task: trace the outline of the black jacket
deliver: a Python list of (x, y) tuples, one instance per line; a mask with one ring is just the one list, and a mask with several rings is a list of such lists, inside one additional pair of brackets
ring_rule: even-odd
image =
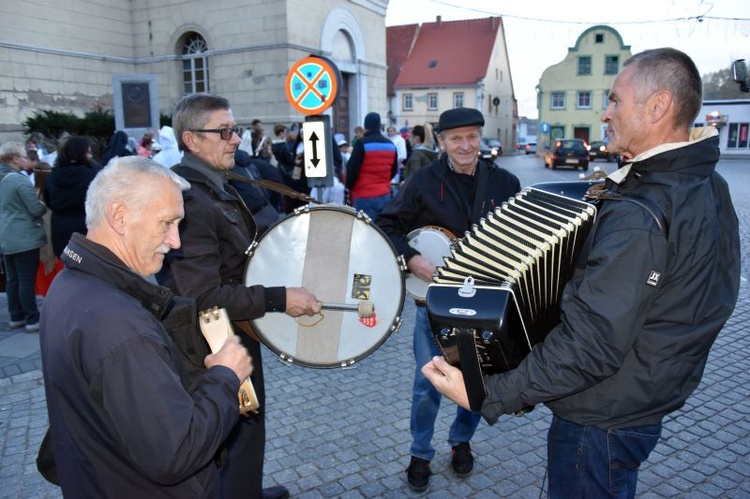
[[(109, 250), (75, 234), (62, 257), (65, 268), (55, 279), (46, 298), (41, 318), (40, 339), (45, 388), (55, 458), (63, 492), (66, 497), (86, 498), (117, 497), (215, 497), (218, 475), (213, 457), (238, 421), (237, 396), (240, 380), (228, 367), (216, 366), (198, 376), (191, 390), (187, 391), (177, 352), (162, 323), (172, 313), (178, 313), (170, 290), (152, 284), (131, 271)], [(193, 302), (183, 302), (191, 312), (186, 317), (196, 316)]]
[(659, 205), (670, 225), (666, 233), (659, 229), (653, 216), (641, 207), (631, 202), (605, 201), (601, 207), (593, 230), (589, 237), (590, 251), (581, 253), (580, 268), (565, 288), (561, 303), (561, 322), (513, 371), (486, 377), (488, 395), (481, 412), (491, 424), (503, 413), (513, 413), (526, 406), (546, 402), (552, 412), (567, 421), (609, 430), (659, 423), (665, 415), (681, 407), (699, 383), (713, 341), (734, 309), (738, 294), (740, 275), (740, 250), (738, 222), (725, 180), (714, 170), (719, 157), (718, 135), (714, 129), (693, 132), (697, 140), (664, 146), (645, 153), (609, 177), (608, 186), (626, 196), (646, 198)]
[[(181, 163), (171, 169), (191, 183), (191, 188), (183, 193), (185, 217), (180, 224), (181, 247), (167, 255), (173, 279), (164, 281), (180, 295), (194, 298), (200, 310), (216, 306), (225, 308), (232, 321), (243, 321), (258, 318), (271, 311), (284, 311), (286, 307), (286, 287), (245, 286), (246, 253), (256, 235), (255, 221), (236, 193), (228, 192), (213, 183), (204, 172), (214, 173), (204, 161), (190, 153), (185, 153)], [(222, 470), (222, 484), (224, 497), (261, 497), (265, 435), (265, 396), (261, 344), (247, 334), (240, 334), (241, 341), (253, 359), (253, 373), (251, 378), (261, 407), (260, 414), (243, 417), (227, 441), (228, 463)]]
[(77, 232), (85, 235), (87, 231), (85, 223), (85, 198), (88, 187), (100, 169), (98, 166), (89, 166), (75, 163), (62, 165), (53, 168), (46, 184), (44, 200), (51, 212), (51, 241), (55, 255), (59, 256), (67, 244), (72, 234)]
[(257, 229), (252, 216), (238, 197), (219, 188), (204, 175), (190, 165), (203, 162), (194, 155), (186, 153), (181, 164), (171, 169), (191, 183), (191, 188), (183, 193), (185, 217), (180, 224), (181, 247), (168, 253), (165, 268), (158, 278), (160, 282), (168, 286), (177, 294), (195, 299), (200, 310), (218, 306), (226, 308), (231, 320), (247, 320), (261, 317), (268, 311), (284, 311), (286, 307), (286, 292), (284, 287), (265, 288), (261, 286), (246, 287), (244, 272), (247, 261), (246, 253), (256, 236)]
[(377, 218), (376, 223), (392, 241), (398, 254), (402, 254), (407, 261), (418, 252), (408, 245), (407, 236), (412, 230), (430, 225), (443, 227), (460, 237), (486, 213), (520, 191), (520, 183), (516, 176), (488, 161), (480, 160), (474, 176), (475, 200), (468, 200), (462, 197), (456, 178), (459, 174), (450, 171), (445, 155), (431, 165), (420, 169), (414, 173), (400, 189), (396, 197), (388, 204)]

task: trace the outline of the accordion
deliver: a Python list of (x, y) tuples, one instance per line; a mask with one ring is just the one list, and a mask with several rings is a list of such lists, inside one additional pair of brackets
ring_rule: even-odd
[[(595, 219), (596, 209), (593, 204), (555, 192), (550, 183), (526, 188), (488, 214), (454, 243), (427, 292), (426, 305), (430, 327), (441, 350), (448, 362), (462, 370), (472, 411), (479, 411), (485, 396), (483, 375), (507, 371), (516, 367), (559, 321), (559, 303), (564, 286), (572, 275), (577, 257)], [(580, 182), (578, 189), (592, 184)]]

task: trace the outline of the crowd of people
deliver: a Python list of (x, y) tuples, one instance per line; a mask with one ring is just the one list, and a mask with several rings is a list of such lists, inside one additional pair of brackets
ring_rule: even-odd
[[(516, 176), (478, 155), (485, 118), (477, 109), (457, 108), (441, 112), (435, 131), (428, 122), (408, 129), (384, 128), (379, 113), (369, 112), (351, 140), (332, 136), (334, 186), (312, 192), (304, 173), (303, 125), (276, 124), (270, 137), (257, 118), (245, 132), (236, 123), (229, 101), (213, 94), (183, 96), (174, 109), (171, 126), (135, 140), (122, 130), (114, 133), (101, 158), (95, 158), (87, 137), (66, 137), (52, 160), (38, 140), (0, 145), (0, 244), (6, 275), (10, 328), (39, 333), (53, 453), (63, 494), (73, 497), (174, 497), (285, 498), (290, 494), (284, 486), (264, 488), (265, 394), (261, 348), (250, 321), (268, 314), (316, 315), (323, 305), (309, 289), (297, 286), (244, 285), (246, 250), (281, 217), (307, 201), (264, 187), (270, 182), (364, 212), (391, 241), (412, 275), (429, 282), (437, 267), (408, 243), (410, 232), (437, 225), (458, 236), (522, 188)], [(632, 159), (605, 180), (612, 199), (605, 201), (561, 300), (561, 323), (512, 371), (485, 376), (486, 397), (479, 412), (471, 412), (461, 371), (445, 361), (432, 336), (424, 301), (417, 299), (413, 338), (414, 372), (406, 481), (411, 490), (424, 491), (429, 486), (435, 425), (442, 395), (458, 404), (448, 435), (453, 473), (462, 478), (473, 471), (474, 455), (470, 442), (482, 418), (492, 425), (502, 416), (544, 402), (553, 413), (549, 434), (548, 472), (550, 497), (635, 497), (638, 470), (658, 441), (664, 416), (680, 408), (699, 382), (713, 341), (733, 310), (738, 296), (740, 265), (738, 224), (725, 181), (715, 172), (719, 141), (714, 129), (691, 129), (701, 103), (701, 78), (691, 58), (675, 49), (652, 49), (626, 60), (614, 83), (602, 121), (607, 125), (611, 148)], [(223, 307), (239, 336), (229, 336), (221, 349), (211, 353), (199, 332), (199, 311)], [(254, 414), (240, 415), (237, 402), (239, 384), (249, 376), (261, 407)], [(35, 283), (40, 274), (54, 274), (41, 314), (37, 307)], [(649, 200), (638, 203), (617, 203), (618, 196)], [(663, 223), (645, 206), (657, 206)]]

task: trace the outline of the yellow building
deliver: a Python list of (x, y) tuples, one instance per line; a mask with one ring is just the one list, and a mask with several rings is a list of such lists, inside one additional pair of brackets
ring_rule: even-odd
[(587, 142), (605, 140), (606, 126), (601, 121), (601, 116), (608, 104), (608, 94), (612, 84), (624, 61), (632, 55), (629, 45), (624, 45), (620, 34), (614, 29), (603, 24), (586, 29), (577, 40), (575, 46), (569, 48), (568, 53), (564, 60), (557, 64), (549, 67), (544, 71), (537, 87), (537, 104), (540, 128), (537, 142), (540, 150), (548, 146), (555, 140), (562, 138), (580, 138)]

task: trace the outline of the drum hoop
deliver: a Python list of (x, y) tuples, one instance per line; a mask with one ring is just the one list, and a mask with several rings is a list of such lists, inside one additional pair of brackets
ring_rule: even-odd
[(412, 230), (407, 236), (408, 240), (409, 239), (423, 231), (429, 230), (430, 231), (436, 231), (442, 234), (448, 238), (452, 242), (459, 238), (451, 231), (443, 227), (436, 225), (428, 225)]
[(245, 280), (251, 260), (256, 248), (279, 226), (287, 220), (316, 211), (333, 211), (340, 212), (350, 215), (363, 222), (369, 227), (374, 228), (391, 250), (399, 269), (399, 298), (394, 316), (389, 325), (387, 330), (378, 341), (365, 351), (352, 358), (325, 364), (309, 362), (292, 356), (276, 346), (256, 322), (262, 318), (249, 320), (256, 334), (261, 343), (286, 363), (312, 368), (328, 369), (339, 368), (347, 368), (364, 359), (380, 348), (391, 335), (399, 329), (403, 321), (402, 316), (406, 297), (405, 272), (405, 266), (394, 245), (390, 239), (364, 212), (348, 206), (336, 205), (323, 205), (309, 206), (305, 205), (297, 208), (293, 212), (271, 224), (264, 233), (247, 251), (248, 258), (244, 266), (243, 279), (244, 285), (249, 286)]

